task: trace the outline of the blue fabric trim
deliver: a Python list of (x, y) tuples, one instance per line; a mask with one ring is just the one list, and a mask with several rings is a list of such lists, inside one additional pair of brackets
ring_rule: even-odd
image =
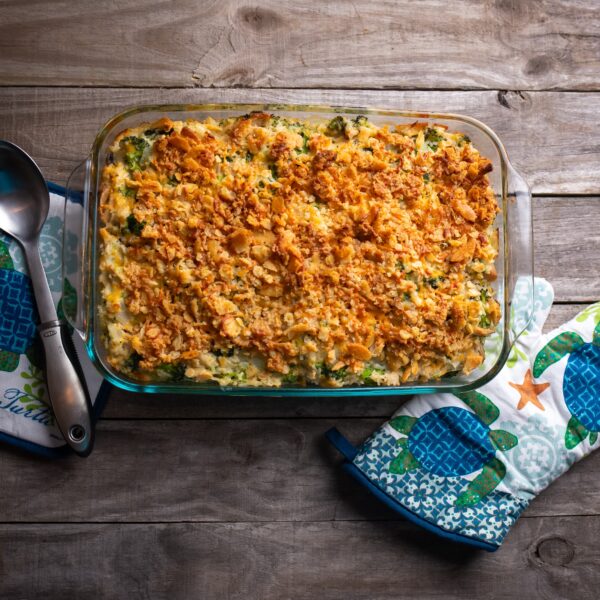
[(373, 483), (361, 470), (348, 459), (345, 449), (351, 448), (354, 452), (351, 457), (355, 456), (357, 451), (337, 429), (333, 428), (325, 434), (327, 438), (347, 459), (341, 467), (373, 494), (382, 502), (405, 518), (432, 533), (449, 540), (492, 552), (496, 551), (500, 547), (498, 545), (478, 540), (456, 533), (450, 532), (430, 522), (415, 514)]
[(66, 196), (66, 188), (60, 185), (50, 181), (46, 181), (47, 186), (49, 191), (52, 193), (58, 194), (59, 195)]
[[(53, 182), (47, 181), (47, 185), (49, 192), (62, 196), (66, 198), (67, 192), (66, 188), (60, 185)], [(71, 192), (70, 197), (74, 203), (83, 204), (83, 194), (79, 192)]]
[(43, 446), (39, 444), (22, 439), (0, 431), (0, 441), (5, 442), (13, 446), (41, 457), (54, 459), (59, 458), (64, 458), (70, 454), (70, 449), (67, 445), (59, 446), (54, 448)]
[(92, 408), (92, 418), (95, 424), (98, 421), (107, 403), (110, 393), (113, 388), (112, 384), (106, 380), (103, 380), (98, 391), (95, 402)]
[(355, 457), (358, 451), (358, 449), (354, 446), (341, 434), (337, 428), (333, 427), (324, 434), (326, 438), (347, 460), (352, 461)]

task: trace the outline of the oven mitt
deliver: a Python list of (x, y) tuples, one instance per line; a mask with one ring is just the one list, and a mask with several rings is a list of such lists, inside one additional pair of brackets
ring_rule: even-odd
[[(577, 461), (597, 447), (600, 428), (600, 302), (590, 306), (570, 321), (546, 335), (540, 335), (552, 303), (553, 291), (548, 282), (536, 278), (534, 286), (534, 315), (514, 345), (504, 368), (494, 379), (477, 390), (457, 394), (445, 393), (416, 396), (356, 449), (335, 428), (327, 433), (328, 438), (346, 457), (344, 468), (388, 505), (410, 520), (441, 536), (493, 551), (500, 546), (509, 529), (533, 498)], [(517, 292), (513, 302), (513, 319), (527, 319)]]

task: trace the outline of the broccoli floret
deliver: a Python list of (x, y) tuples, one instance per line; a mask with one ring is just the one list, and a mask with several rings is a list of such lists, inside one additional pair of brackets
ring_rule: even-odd
[(427, 173), (423, 175), (423, 178), (424, 182), (430, 182), (430, 180), (431, 178), (429, 173)]
[(159, 128), (152, 128), (144, 131), (144, 135), (150, 138), (150, 139), (154, 139), (160, 135), (168, 135), (172, 133), (173, 129), (172, 128), (168, 130)]
[(240, 382), (245, 381), (247, 377), (245, 369), (241, 369), (238, 371), (224, 373), (224, 377), (229, 377), (232, 381), (236, 381)]
[(282, 382), (286, 384), (294, 384), (298, 382), (298, 378), (299, 378), (297, 374), (291, 371), (290, 372), (282, 377)]
[(432, 128), (428, 128), (425, 132), (424, 137), (426, 143), (430, 148), (431, 150), (436, 151), (438, 147), (439, 142), (443, 140), (444, 136), (439, 133), (436, 129)]
[(299, 132), (299, 133), (303, 139), (303, 144), (301, 148), (296, 148), (296, 153), (301, 154), (305, 154), (309, 152), (308, 143), (310, 138), (309, 137), (304, 131)]
[(126, 196), (135, 198), (137, 194), (137, 190), (135, 188), (131, 188), (127, 186), (122, 186), (120, 189), (121, 193)]
[(347, 367), (343, 367), (339, 369), (334, 371), (330, 371), (329, 376), (333, 379), (337, 380), (341, 380), (345, 377), (347, 373)]
[(360, 115), (353, 119), (353, 123), (358, 127), (363, 126), (368, 124), (368, 119), (365, 115)]
[(443, 277), (432, 277), (430, 278), (426, 278), (425, 277), (424, 282), (431, 287), (431, 288), (436, 289), (438, 288), (440, 284), (444, 279)]
[(385, 369), (370, 366), (366, 366), (359, 376), (365, 384), (370, 385), (374, 385), (375, 381), (371, 378), (373, 374), (385, 374)]
[(137, 220), (133, 214), (130, 214), (127, 218), (127, 227), (130, 232), (135, 235), (140, 235), (143, 230), (145, 225), (145, 221), (141, 222)]
[(347, 125), (345, 118), (341, 116), (337, 116), (330, 121), (327, 128), (329, 132), (335, 135), (341, 134), (345, 133)]
[(131, 355), (128, 358), (125, 363), (126, 368), (134, 372), (139, 369), (139, 364), (143, 357), (136, 351), (133, 351)]
[(278, 169), (276, 164), (270, 164), (269, 167), (273, 181), (278, 179)]
[(479, 324), (480, 327), (485, 328), (490, 328), (491, 326), (491, 322), (486, 312), (480, 319)]
[(120, 141), (120, 147), (125, 151), (124, 158), (125, 163), (130, 172), (141, 171), (146, 162), (144, 156), (145, 152), (150, 146), (148, 142), (142, 137), (129, 136)]
[(458, 141), (458, 146), (460, 147), (471, 142), (470, 138), (466, 135), (463, 135)]
[(183, 363), (171, 363), (167, 364), (164, 364), (158, 367), (158, 370), (162, 373), (167, 376), (170, 381), (180, 381), (184, 379), (185, 375), (186, 365)]
[(319, 372), (322, 377), (328, 378), (336, 380), (341, 380), (346, 376), (347, 372), (347, 367), (343, 367), (334, 371), (328, 366), (324, 363), (316, 363), (315, 367)]

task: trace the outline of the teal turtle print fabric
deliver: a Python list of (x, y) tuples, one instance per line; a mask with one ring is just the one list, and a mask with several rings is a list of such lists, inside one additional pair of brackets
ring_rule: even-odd
[(475, 506), (461, 507), (457, 506), (457, 500), (469, 484), (469, 480), (464, 477), (456, 475), (436, 475), (420, 467), (400, 475), (391, 473), (389, 467), (398, 452), (397, 439), (383, 429), (367, 439), (352, 462), (383, 491), (416, 515), (447, 530), (495, 544), (500, 544), (512, 524), (529, 502), (505, 492), (493, 491), (486, 496), (486, 502)]
[(23, 355), (32, 343), (36, 333), (37, 313), (33, 298), (31, 283), (29, 277), (16, 271), (7, 269), (0, 269), (0, 348)]
[(594, 432), (600, 431), (600, 347), (589, 343), (574, 351), (569, 357), (565, 373), (563, 390), (566, 404), (572, 415), (576, 417), (585, 428)]
[(37, 310), (35, 306), (32, 287), (29, 277), (23, 273), (14, 270), (14, 262), (6, 243), (0, 238), (0, 371), (11, 372), (16, 370), (20, 361), (20, 356), (32, 350), (36, 335), (38, 319)]
[[(567, 449), (572, 449), (589, 437), (589, 441), (592, 445), (597, 441), (600, 430), (600, 314), (591, 307), (582, 313), (592, 318), (582, 320), (580, 315), (571, 322), (573, 330), (563, 330), (547, 342), (536, 355), (534, 365), (534, 375), (539, 376), (556, 371), (557, 366), (565, 361), (562, 389), (565, 404), (571, 416), (565, 430), (564, 442)], [(589, 342), (578, 330), (581, 322), (585, 323), (589, 320), (596, 323)]]
[(505, 366), (495, 378), (478, 390), (455, 396), (451, 394), (417, 395), (360, 446), (351, 463), (402, 512), (416, 517), (415, 521), (454, 539), (490, 549), (499, 547), (508, 531), (531, 500), (572, 465), (600, 445), (600, 303), (588, 307), (572, 320), (546, 335), (542, 335), (542, 328), (552, 305), (553, 293), (551, 286), (544, 279), (536, 279), (533, 292), (526, 279), (518, 281), (511, 309), (513, 330), (523, 332), (514, 345)]
[(482, 468), (494, 455), (494, 449), (489, 437), (489, 429), (472, 413), (467, 410), (454, 407), (445, 407), (428, 412), (416, 422), (408, 437), (408, 448), (425, 471), (442, 476), (465, 475)]

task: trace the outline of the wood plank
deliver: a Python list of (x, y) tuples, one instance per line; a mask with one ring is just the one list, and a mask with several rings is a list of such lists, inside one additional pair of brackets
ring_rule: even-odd
[[(381, 418), (359, 419), (239, 419), (231, 418), (216, 420), (102, 420), (98, 428), (96, 448), (86, 462), (73, 457), (57, 461), (45, 461), (6, 447), (0, 454), (0, 467), (3, 477), (0, 495), (3, 522), (138, 522), (295, 521), (393, 520), (398, 517), (339, 468), (340, 457), (324, 439), (324, 432), (335, 425), (354, 443), (359, 444), (383, 422)], [(575, 467), (541, 495), (525, 513), (527, 517), (562, 515), (591, 515), (599, 513), (598, 494), (600, 475), (600, 453), (596, 453)]]
[(600, 194), (600, 148), (597, 142), (600, 137), (600, 93), (564, 93), (462, 92), (323, 90), (165, 89), (157, 90), (54, 88), (0, 88), (0, 138), (11, 140), (30, 152), (49, 179), (64, 183), (74, 166), (86, 156), (98, 130), (111, 116), (132, 105), (159, 103), (191, 103), (226, 102), (322, 104), (329, 105), (372, 106), (421, 111), (427, 110), (461, 113), (481, 119), (494, 129), (502, 139), (515, 166), (523, 175), (536, 194)]
[[(378, 417), (383, 420), (390, 416), (405, 399), (399, 397), (341, 398), (330, 398), (308, 397), (304, 398), (226, 397), (200, 397), (185, 395), (136, 394), (116, 388), (111, 392), (110, 400), (103, 414), (103, 418), (132, 418), (159, 419), (164, 418), (177, 419), (196, 418), (262, 418), (324, 417), (329, 418), (358, 417)], [(572, 318), (586, 306), (581, 304), (554, 304), (546, 324), (545, 331), (549, 331)]]
[(554, 288), (557, 301), (585, 302), (591, 303), (600, 299), (600, 229), (600, 198), (535, 198), (533, 203), (534, 225), (534, 267), (536, 275), (547, 278)]
[(42, 597), (46, 600), (89, 597), (98, 600), (119, 598), (165, 600), (197, 598), (276, 600), (293, 598), (297, 600), (334, 599), (360, 600), (443, 599), (512, 600), (516, 598), (543, 598), (547, 600), (597, 600), (600, 575), (598, 570), (600, 517), (526, 519), (510, 534), (501, 550), (492, 554), (440, 540), (406, 522), (380, 523), (157, 524), (107, 525), (0, 525), (0, 554), (4, 567), (0, 587), (2, 597), (16, 599)]
[(90, 1), (72, 3), (38, 2), (4, 2), (0, 7), (0, 81), (5, 85), (48, 85), (212, 87), (313, 87), (462, 89), (467, 88), (522, 89), (597, 89), (600, 64), (600, 6), (586, 1), (548, 0), (541, 2), (430, 0), (418, 4), (380, 0), (365, 2), (294, 0), (266, 0), (255, 6), (236, 0), (209, 3), (181, 0), (176, 3), (154, 2), (143, 7), (133, 0), (107, 4)]

